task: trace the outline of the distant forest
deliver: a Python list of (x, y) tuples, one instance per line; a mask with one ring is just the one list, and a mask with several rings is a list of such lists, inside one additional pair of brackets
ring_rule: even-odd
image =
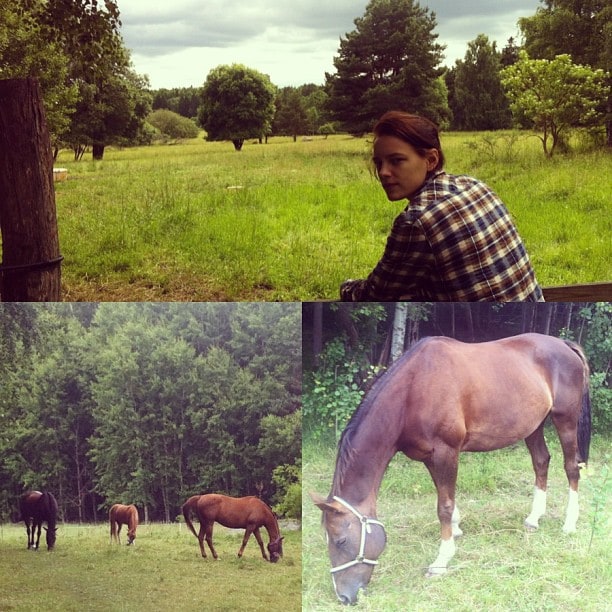
[(175, 521), (184, 500), (195, 493), (219, 492), (235, 496), (256, 495), (283, 511), (286, 493), (299, 482), (301, 463), (301, 306), (297, 304), (201, 304), (109, 303), (95, 304), (0, 304), (0, 520), (17, 519), (17, 499), (28, 488), (52, 490), (58, 500), (63, 521), (104, 521), (109, 506), (115, 503), (135, 503), (147, 520)]

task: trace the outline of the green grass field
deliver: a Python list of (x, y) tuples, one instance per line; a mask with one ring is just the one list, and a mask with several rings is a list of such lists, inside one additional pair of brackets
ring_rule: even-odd
[(107, 612), (178, 611), (261, 611), (296, 612), (301, 610), (301, 532), (281, 529), (284, 536), (284, 558), (274, 565), (263, 560), (256, 542), (252, 537), (241, 560), (236, 556), (243, 534), (215, 526), (215, 546), (221, 558), (217, 561), (201, 558), (197, 541), (184, 524), (152, 524), (138, 526), (136, 546), (110, 545), (107, 525), (83, 526), (60, 523), (55, 551), (49, 553), (44, 545), (37, 552), (26, 550), (26, 533), (23, 524), (0, 525), (0, 611), (45, 610), (63, 612), (102, 611)]
[[(387, 546), (374, 570), (367, 594), (361, 593), (356, 609), (373, 612), (428, 611), (516, 611), (571, 610), (594, 612), (609, 610), (612, 599), (612, 554), (609, 536), (612, 525), (611, 515), (610, 482), (603, 482), (603, 464), (610, 441), (597, 438), (593, 441), (589, 472), (582, 475), (578, 533), (568, 536), (561, 534), (567, 498), (567, 487), (559, 445), (552, 431), (547, 436), (552, 457), (549, 481), (548, 508), (537, 532), (527, 532), (522, 525), (531, 507), (533, 475), (528, 451), (523, 444), (502, 451), (461, 455), (457, 499), (461, 511), (464, 536), (457, 540), (457, 551), (446, 576), (430, 579), (424, 577), (425, 569), (436, 558), (439, 542), (439, 525), (435, 510), (435, 490), (425, 467), (398, 454), (391, 463), (383, 480), (378, 500), (378, 517), (384, 522), (387, 534)], [(335, 449), (307, 442), (303, 451), (303, 609), (308, 612), (321, 612), (341, 608), (335, 597), (329, 571), (330, 565), (319, 511), (306, 494), (311, 490), (327, 496), (330, 488), (335, 458)]]
[[(64, 299), (99, 301), (128, 300), (227, 300), (231, 301), (336, 299), (341, 281), (365, 276), (379, 260), (394, 216), (405, 206), (403, 202), (389, 203), (369, 170), (369, 140), (336, 136), (293, 143), (290, 138), (272, 138), (267, 145), (247, 143), (239, 154), (229, 143), (207, 143), (201, 138), (175, 145), (106, 150), (104, 160), (73, 162), (71, 151), (62, 151), (55, 167), (68, 167), (69, 180), (55, 184), (63, 265)], [(526, 135), (445, 133), (443, 140), (448, 172), (471, 174), (489, 183), (507, 204), (526, 243), (541, 284), (550, 285), (602, 281), (612, 279), (612, 248), (610, 240), (612, 158), (605, 151), (544, 158), (537, 139)]]

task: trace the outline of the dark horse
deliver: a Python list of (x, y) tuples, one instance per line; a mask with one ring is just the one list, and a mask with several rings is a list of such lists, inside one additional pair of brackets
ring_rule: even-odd
[(138, 526), (138, 512), (135, 505), (128, 505), (116, 504), (111, 507), (109, 512), (110, 530), (111, 542), (114, 540), (120, 543), (120, 532), (123, 524), (127, 525), (128, 529), (128, 540), (127, 545), (132, 545), (136, 537), (136, 530)]
[[(46, 532), (46, 541), (48, 550), (53, 550), (56, 541), (58, 505), (56, 500), (52, 493), (48, 492), (29, 491), (21, 496), (19, 505), (22, 519), (25, 523), (28, 537), (28, 549), (38, 550), (42, 525), (43, 521), (47, 523)], [(35, 532), (37, 528), (36, 542), (34, 542)]]
[[(277, 520), (271, 509), (262, 501), (254, 496), (235, 498), (218, 494), (195, 495), (188, 499), (182, 507), (183, 514), (187, 525), (191, 531), (198, 539), (201, 553), (203, 557), (207, 557), (204, 545), (204, 537), (215, 560), (218, 558), (212, 539), (214, 521), (228, 528), (245, 529), (244, 537), (237, 557), (241, 557), (251, 535), (253, 533), (260, 547), (263, 558), (268, 560), (260, 533), (260, 527), (265, 527), (269, 536), (268, 552), (270, 561), (276, 563), (283, 554), (282, 547), (282, 539)], [(191, 518), (192, 513), (198, 518), (200, 525), (199, 534), (195, 530)]]
[(575, 531), (578, 514), (579, 461), (587, 462), (590, 437), (589, 367), (582, 349), (575, 343), (540, 334), (524, 334), (490, 342), (468, 344), (446, 337), (427, 338), (414, 345), (377, 381), (349, 422), (340, 440), (331, 492), (328, 498), (310, 494), (316, 504), (322, 510), (335, 592), (342, 603), (355, 603), (360, 588), (366, 587), (386, 542), (384, 527), (376, 518), (376, 503), (379, 487), (389, 461), (398, 452), (425, 464), (437, 489), (437, 510), (441, 528), (441, 543), (438, 556), (428, 569), (428, 576), (444, 574), (455, 551), (454, 536), (461, 535), (455, 495), (459, 453), (463, 451), (490, 451), (506, 447), (524, 439), (531, 455), (535, 476), (535, 491), (531, 512), (525, 522), (527, 528), (536, 529), (540, 518), (545, 513), (547, 476), (550, 457), (543, 434), (545, 418), (550, 414), (560, 439), (569, 486), (569, 499), (563, 531), (567, 533)]

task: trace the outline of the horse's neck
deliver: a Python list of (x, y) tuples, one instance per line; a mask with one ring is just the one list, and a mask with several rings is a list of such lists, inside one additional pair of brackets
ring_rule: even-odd
[(264, 525), (268, 533), (270, 541), (272, 542), (278, 539), (280, 535), (280, 531), (278, 525), (277, 519), (271, 511), (267, 511), (266, 513)]
[(375, 514), (377, 497), (381, 482), (388, 464), (397, 451), (394, 441), (390, 438), (383, 440), (370, 434), (370, 429), (365, 423), (354, 433), (350, 451), (346, 452), (344, 460), (337, 466), (332, 487), (332, 493), (350, 503), (369, 515)]

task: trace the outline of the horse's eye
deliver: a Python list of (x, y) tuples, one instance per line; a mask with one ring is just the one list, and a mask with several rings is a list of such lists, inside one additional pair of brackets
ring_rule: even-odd
[(345, 537), (340, 537), (342, 538), (338, 538), (335, 542), (336, 547), (338, 547), (339, 548), (344, 546), (346, 542), (347, 538)]

